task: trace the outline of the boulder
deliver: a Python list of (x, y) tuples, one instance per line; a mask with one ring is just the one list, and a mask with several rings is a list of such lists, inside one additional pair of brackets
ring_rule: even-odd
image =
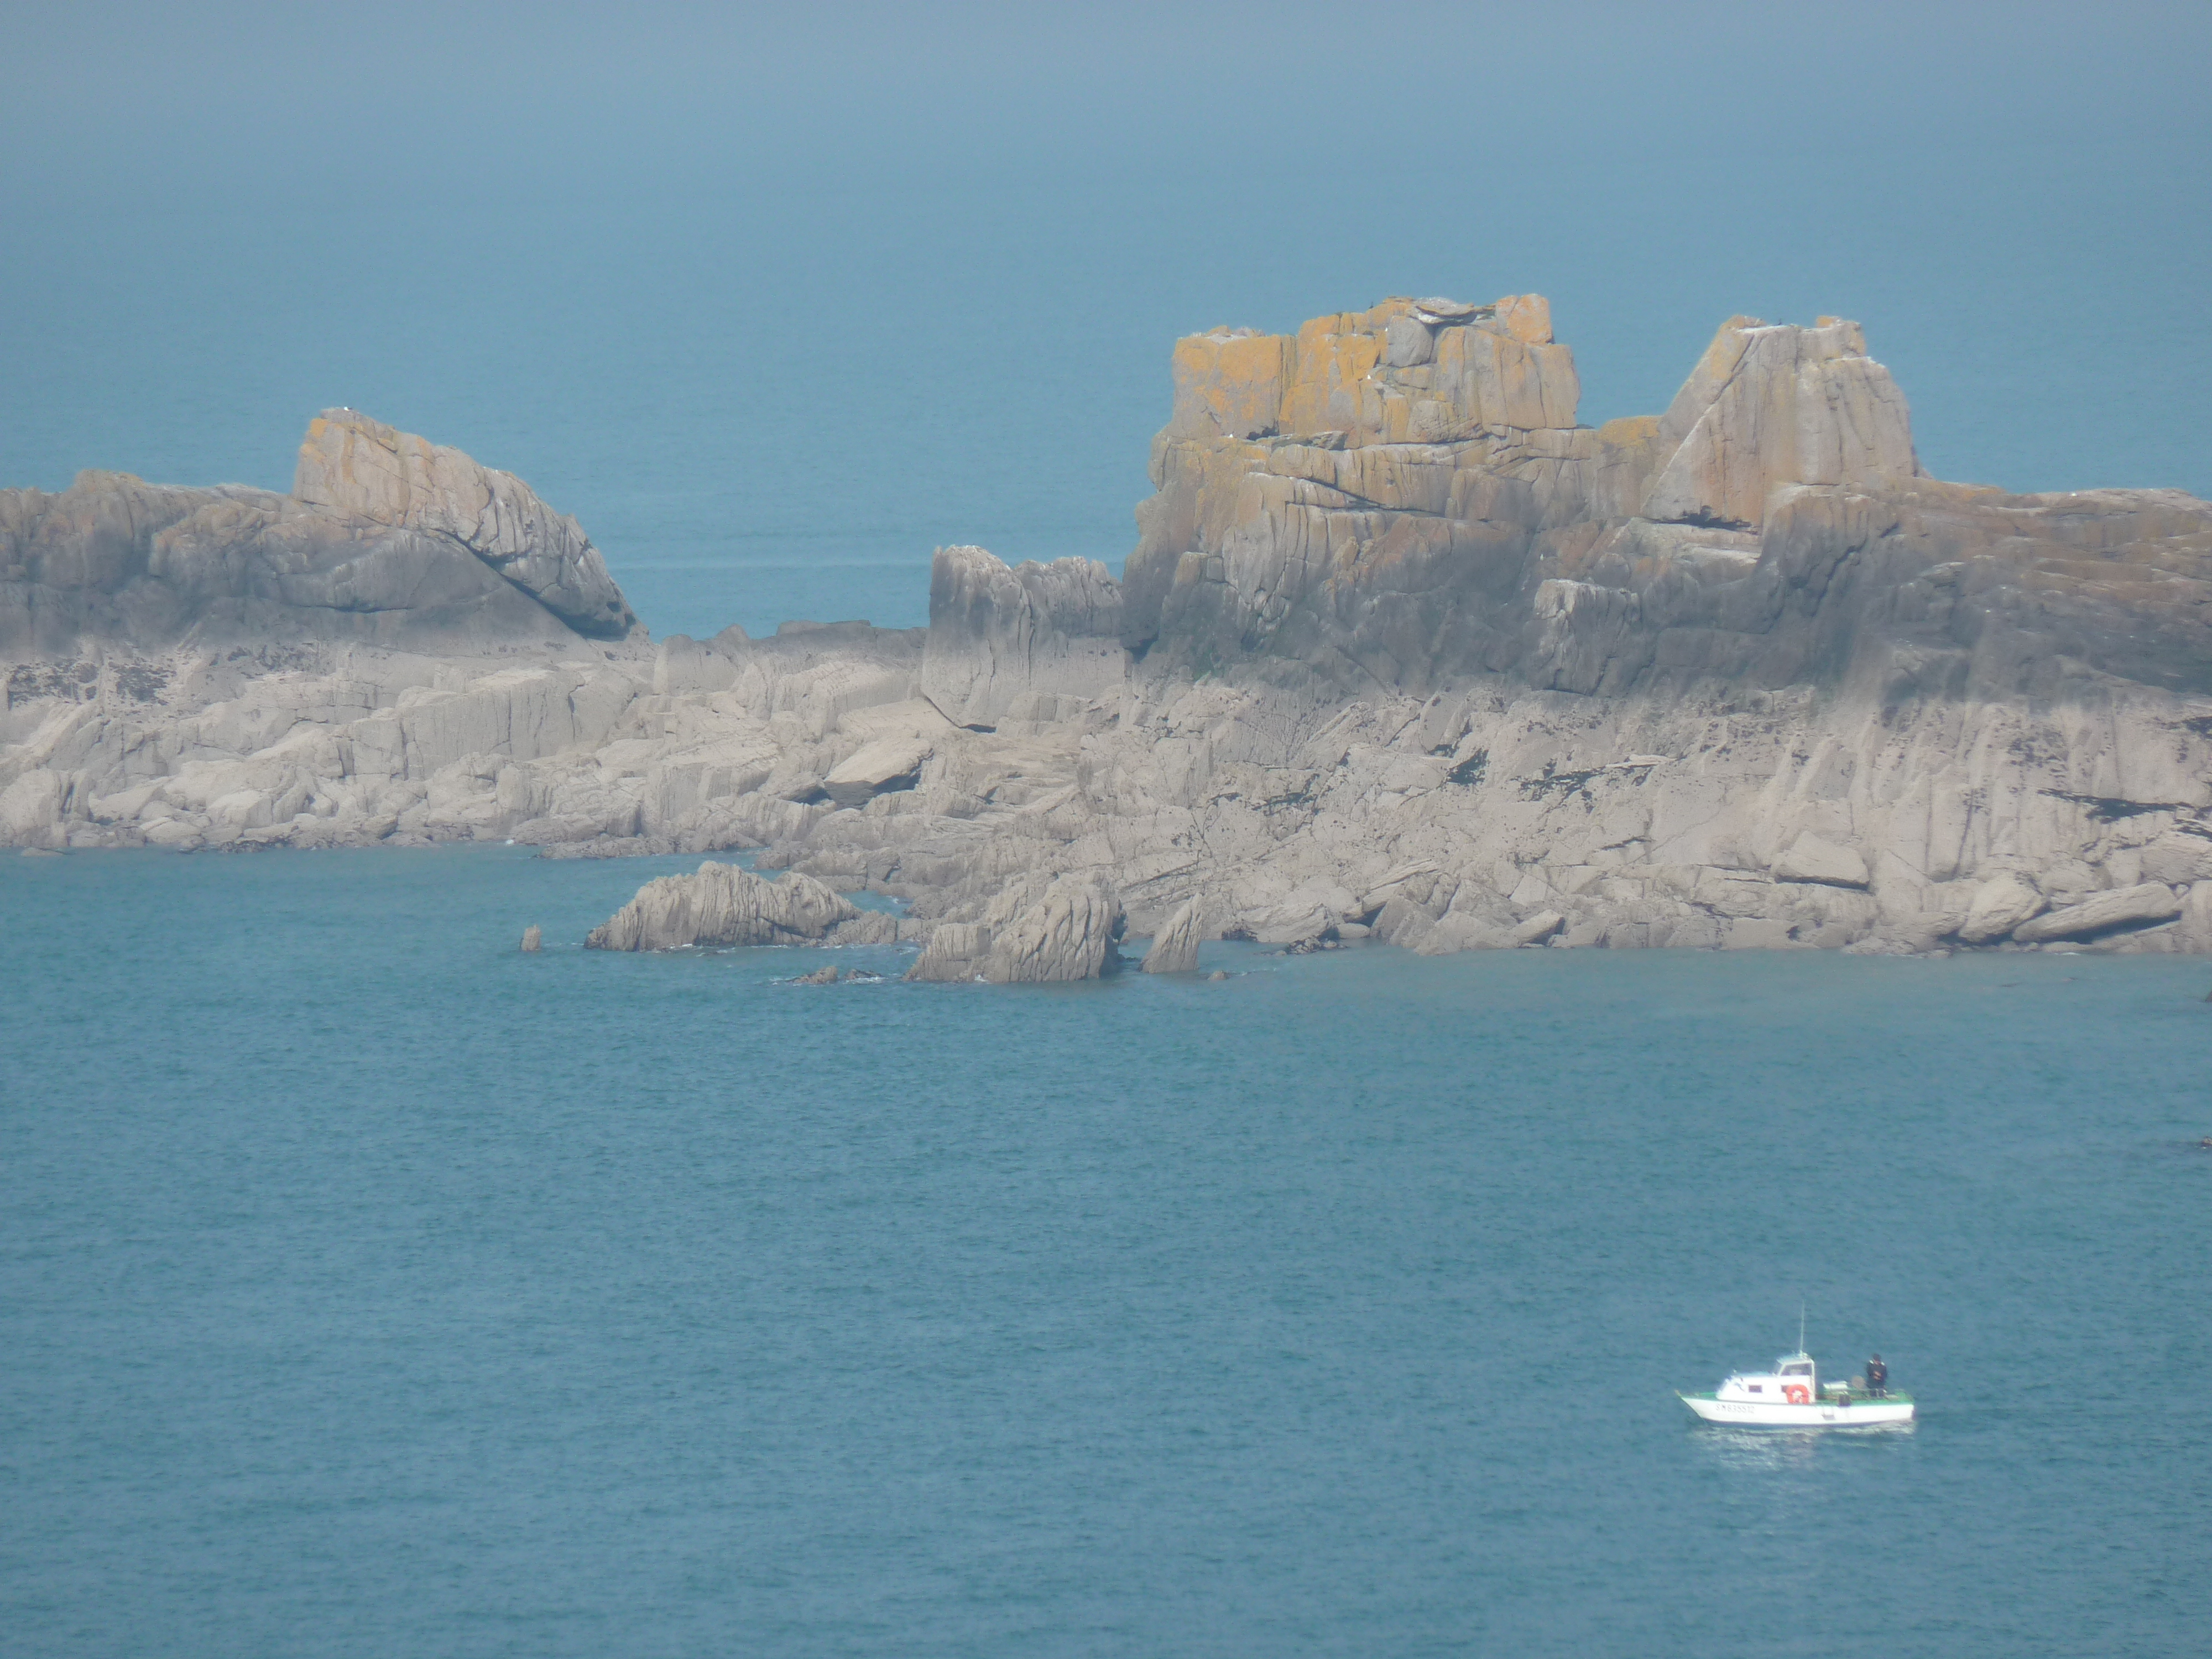
[(1737, 317), (1723, 325), (1700, 362), (1659, 423), (1660, 442), (1674, 449), (1652, 483), (1642, 511), (1648, 519), (1760, 526), (1770, 492), (1784, 483), (1867, 485), (1912, 479), (1918, 472), (1905, 401), (1886, 368), (1867, 356), (1863, 331), (1856, 323), (1825, 318), (1812, 329)]
[(2124, 928), (2145, 926), (2168, 921), (2181, 915), (2183, 906), (2172, 890), (2160, 883), (2148, 883), (2100, 893), (2084, 902), (2038, 916), (2013, 928), (2012, 937), (2022, 944), (2082, 939)]
[(1850, 888), (1865, 888), (1869, 878), (1864, 860), (1856, 850), (1835, 845), (1808, 832), (1801, 834), (1773, 864), (1771, 873), (1779, 881), (1817, 884)]
[(984, 963), (982, 977), (994, 983), (1063, 982), (1101, 977), (1120, 965), (1116, 945), (1123, 918), (1118, 896), (1109, 885), (1089, 875), (1070, 875), (1054, 881), (1039, 901), (1021, 912), (994, 937)]
[(1512, 929), (1511, 937), (1516, 945), (1539, 945), (1548, 941), (1565, 927), (1565, 918), (1557, 911), (1547, 909), (1526, 918)]
[(1198, 900), (1194, 897), (1185, 902), (1160, 929), (1142, 962), (1142, 971), (1150, 974), (1194, 972), (1197, 969), (1200, 939)]
[(524, 953), (537, 953), (542, 950), (542, 933), (539, 927), (533, 925), (526, 928), (522, 936), (520, 948)]
[(312, 420), (299, 451), (292, 496), (349, 522), (424, 532), (464, 548), (578, 632), (592, 637), (621, 638), (637, 621), (606, 570), (603, 558), (573, 518), (555, 513), (514, 476), (480, 466), (464, 453), (401, 432), (351, 410), (334, 408)]
[(626, 638), (638, 623), (597, 550), (572, 519), (555, 513), (518, 479), (349, 410), (327, 410), (311, 423), (300, 453), (293, 495), (231, 485), (199, 489), (150, 484), (128, 473), (82, 471), (66, 492), (0, 489), (0, 655), (58, 655), (119, 647), (160, 651), (187, 641), (241, 643), (259, 650), (276, 641), (361, 642), (442, 651)]
[(63, 817), (66, 780), (52, 769), (35, 769), (21, 775), (0, 791), (0, 842), (27, 848), (59, 848), (66, 844), (67, 836)]
[(919, 780), (921, 768), (933, 752), (933, 745), (927, 738), (892, 736), (872, 741), (832, 769), (822, 780), (821, 787), (837, 806), (858, 806), (879, 793), (913, 788)]
[(932, 931), (922, 951), (905, 976), (912, 981), (968, 982), (981, 975), (990, 942), (990, 931), (982, 925), (969, 923), (941, 923)]
[(2168, 830), (2142, 848), (2142, 874), (2145, 879), (2185, 887), (2197, 882), (2212, 881), (2212, 836), (2199, 830), (2192, 831)]
[(2035, 888), (2014, 874), (1999, 875), (1977, 888), (1964, 922), (1958, 928), (1956, 936), (1963, 944), (1986, 945), (2002, 939), (2042, 910), (2047, 902)]
[(820, 881), (795, 872), (773, 882), (732, 865), (707, 861), (692, 875), (664, 877), (647, 883), (623, 908), (586, 937), (586, 949), (629, 951), (664, 950), (694, 945), (758, 945), (819, 943), (839, 924), (859, 918), (859, 909)]

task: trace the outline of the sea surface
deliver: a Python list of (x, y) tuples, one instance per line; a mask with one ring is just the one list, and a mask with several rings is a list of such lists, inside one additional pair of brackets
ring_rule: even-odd
[[(582, 934), (670, 860), (565, 862), (477, 848), (217, 856), (119, 853), (0, 859), (0, 1649), (12, 1656), (420, 1655), (2200, 1655), (2212, 1630), (2212, 1439), (2205, 1269), (2212, 1257), (2212, 969), (2202, 961), (2043, 955), (1901, 962), (1813, 954), (1508, 952), (1425, 961), (1379, 947), (1298, 958), (1212, 945), (1225, 981), (1141, 976), (1066, 988), (789, 984), (816, 952), (585, 953)], [(1824, 1370), (1847, 1374), (1878, 1348), (1923, 1411), (1911, 1432), (1765, 1435), (1698, 1425), (1672, 1396), (1794, 1346), (1801, 1302)], [(896, 950), (837, 957), (895, 974)]]

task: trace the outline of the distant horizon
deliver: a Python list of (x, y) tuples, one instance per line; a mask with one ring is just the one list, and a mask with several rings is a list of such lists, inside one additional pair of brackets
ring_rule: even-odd
[(808, 594), (897, 592), (935, 544), (976, 542), (1008, 558), (1127, 557), (1176, 337), (1224, 323), (1275, 331), (1391, 294), (1543, 292), (1581, 370), (1586, 422), (1661, 410), (1725, 317), (1852, 317), (1910, 398), (1922, 463), (1936, 477), (2021, 492), (2156, 486), (2212, 496), (2212, 334), (2194, 274), (2212, 264), (2212, 122), (2192, 76), (2212, 53), (2212, 12), (2152, 5), (2016, 9), (1995, 27), (1976, 11), (1562, 9), (1382, 8), (1349, 24), (1323, 7), (1051, 17), (1009, 8), (843, 9), (834, 21), (650, 6), (610, 22), (578, 9), (396, 8), (362, 22), (249, 4), (193, 12), (111, 5), (26, 18), (0, 78), (0, 198), (15, 233), (0, 249), (0, 487), (64, 488), (80, 469), (284, 489), (301, 423), (319, 408), (349, 404), (521, 477), (586, 527), (656, 634), (816, 607)]

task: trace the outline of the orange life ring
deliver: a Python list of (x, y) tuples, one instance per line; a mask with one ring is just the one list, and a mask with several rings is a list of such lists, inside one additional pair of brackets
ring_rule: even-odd
[(1785, 1400), (1788, 1403), (1802, 1405), (1809, 1404), (1811, 1396), (1809, 1388), (1803, 1384), (1791, 1383), (1785, 1386), (1784, 1391)]

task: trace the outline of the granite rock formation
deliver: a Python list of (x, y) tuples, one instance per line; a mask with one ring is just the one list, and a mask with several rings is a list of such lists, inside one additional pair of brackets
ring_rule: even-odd
[(1122, 617), (1120, 587), (1103, 564), (1071, 557), (1044, 565), (1027, 562), (1012, 569), (980, 547), (939, 548), (933, 560), (929, 628), (921, 680), (922, 694), (953, 724), (973, 728), (993, 728), (1007, 718), (1050, 722), (1063, 711), (1118, 688), (1127, 678), (1128, 658), (1121, 643)]
[(1185, 900), (1158, 930), (1141, 963), (1142, 971), (1150, 974), (1196, 972), (1201, 934), (1198, 897)]
[(0, 491), (0, 661), (52, 659), (204, 645), (343, 641), (444, 651), (627, 638), (637, 623), (598, 552), (573, 520), (554, 513), (518, 479), (349, 410), (332, 410), (313, 421), (301, 446), (292, 495), (228, 485), (201, 489), (148, 484), (128, 474), (87, 471), (58, 495), (27, 489)]
[(587, 936), (585, 948), (628, 951), (663, 950), (690, 945), (765, 945), (821, 942), (841, 923), (857, 920), (860, 914), (852, 903), (817, 880), (796, 872), (769, 881), (735, 866), (709, 860), (691, 875), (663, 877), (647, 884), (629, 903)]
[[(312, 434), (297, 499), (93, 484), (80, 497), (0, 497), (12, 659), (0, 724), (0, 836), (17, 846), (303, 847), (497, 837), (589, 853), (757, 850), (757, 866), (906, 902), (827, 924), (826, 939), (926, 941), (914, 975), (963, 980), (1107, 970), (1122, 917), (1165, 967), (1224, 933), (1294, 951), (1380, 941), (1417, 951), (1602, 946), (2212, 951), (2212, 506), (2172, 490), (2015, 495), (1925, 477), (1903, 398), (1852, 323), (1724, 324), (1667, 412), (1590, 429), (1577, 423), (1575, 364), (1538, 298), (1396, 300), (1278, 337), (1219, 329), (1176, 347), (1176, 396), (1124, 582), (1083, 560), (1008, 568), (977, 548), (939, 552), (927, 631), (788, 624), (772, 639), (592, 636), (590, 544), (431, 447), (356, 422)], [(412, 546), (479, 585), (453, 614), (463, 643), (405, 648), (315, 607), (251, 597), (171, 610), (153, 551), (135, 511), (172, 528), (204, 512), (252, 518), (243, 573), (295, 521), (380, 557)], [(493, 593), (540, 632), (480, 636)], [(264, 620), (250, 645), (221, 631)]]
[(1119, 967), (1117, 945), (1124, 923), (1122, 908), (1112, 885), (1091, 872), (1064, 874), (1051, 882), (1038, 896), (994, 928), (980, 975), (988, 981), (1000, 984), (1066, 982), (1102, 977)]

